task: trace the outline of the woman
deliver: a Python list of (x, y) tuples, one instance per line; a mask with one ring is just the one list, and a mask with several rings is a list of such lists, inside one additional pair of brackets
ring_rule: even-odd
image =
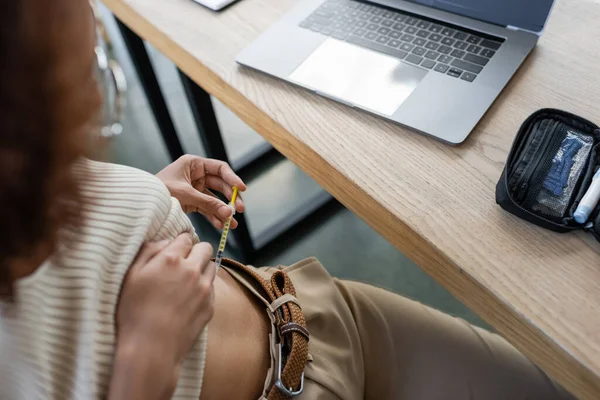
[[(94, 71), (94, 20), (86, 0), (23, 0), (0, 3), (0, 219), (4, 225), (0, 233), (0, 399), (52, 399), (75, 398), (144, 399), (180, 398), (222, 399), (289, 398), (289, 392), (301, 392), (300, 399), (567, 399), (572, 398), (501, 338), (401, 297), (366, 285), (332, 279), (316, 260), (310, 258), (284, 270), (245, 268), (229, 261), (216, 273), (210, 246), (199, 242), (183, 210), (202, 212), (219, 228), (232, 211), (208, 192), (211, 188), (230, 196), (233, 184), (245, 190), (243, 182), (223, 163), (186, 155), (154, 177), (135, 169), (85, 160), (97, 131), (94, 127), (100, 102)], [(237, 202), (237, 211), (243, 211), (243, 202)]]

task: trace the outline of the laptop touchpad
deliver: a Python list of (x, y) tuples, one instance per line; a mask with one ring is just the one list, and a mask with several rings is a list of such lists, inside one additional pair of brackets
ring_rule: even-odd
[(378, 113), (391, 116), (416, 87), (423, 77), (427, 74), (426, 70), (405, 63), (395, 58), (334, 39), (326, 39), (288, 78), (297, 83), (352, 104), (360, 106)]

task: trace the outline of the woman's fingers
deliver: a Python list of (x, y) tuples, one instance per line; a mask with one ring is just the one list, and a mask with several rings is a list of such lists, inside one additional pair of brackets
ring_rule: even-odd
[[(230, 201), (233, 195), (233, 190), (230, 184), (220, 177), (213, 175), (208, 175), (205, 179), (205, 184), (208, 189), (216, 190), (224, 195)], [(239, 192), (235, 204), (236, 212), (245, 212), (245, 206), (241, 196)]]
[[(211, 287), (209, 295), (198, 299), (197, 310), (200, 311), (195, 313), (191, 323), (193, 324), (194, 330), (200, 332), (214, 316), (214, 305), (215, 293), (211, 283)], [(203, 292), (204, 288), (202, 284), (199, 289), (199, 290)]]
[(180, 235), (167, 245), (164, 249), (158, 256), (164, 258), (165, 264), (171, 264), (175, 267), (182, 258), (187, 258), (192, 249), (193, 245), (192, 237), (189, 233), (185, 233)]
[(211, 193), (203, 193), (190, 186), (182, 193), (180, 193), (181, 201), (185, 202), (186, 206), (196, 210), (200, 213), (206, 216), (213, 215), (215, 216), (224, 223), (227, 218), (231, 215), (232, 211), (230, 207)]
[(137, 256), (136, 261), (144, 265), (146, 264), (166, 247), (170, 243), (169, 239), (156, 242), (147, 242), (143, 244)]
[[(208, 189), (201, 192), (190, 186), (190, 187), (179, 191), (180, 202), (185, 203), (185, 208), (188, 212), (192, 210), (204, 215), (217, 229), (221, 230), (229, 217), (231, 216), (232, 212), (231, 208)], [(240, 198), (236, 203), (236, 212), (242, 212), (245, 208)], [(238, 226), (238, 222), (233, 218), (231, 222), (231, 228), (234, 229)]]
[(208, 280), (211, 285), (214, 280), (216, 273), (216, 266), (211, 260), (214, 255), (214, 248), (208, 242), (202, 242), (195, 245), (191, 251), (188, 259), (192, 264), (192, 265), (199, 269), (201, 274), (203, 278)]
[(207, 175), (205, 178), (205, 184), (206, 188), (211, 189), (217, 191), (221, 193), (227, 197), (227, 199), (231, 200), (233, 193), (232, 185), (231, 187), (223, 178), (215, 175)]
[[(232, 230), (233, 229), (237, 228), (238, 224), (237, 220), (234, 218), (232, 218), (230, 226)], [(203, 193), (210, 196), (217, 198), (217, 196), (209, 190), (207, 188)], [(213, 224), (217, 229), (221, 230), (224, 226), (224, 222), (220, 222), (217, 226), (214, 222)], [(236, 200), (236, 212), (241, 212), (237, 206), (238, 202)], [(208, 218), (210, 219), (212, 223), (212, 219), (217, 218), (213, 216), (210, 216), (214, 218)], [(242, 205), (242, 210), (243, 208), (243, 203)]]
[(204, 168), (207, 175), (213, 175), (221, 178), (230, 186), (237, 186), (240, 191), (246, 191), (246, 186), (239, 176), (238, 177), (228, 164), (222, 161), (211, 159), (204, 159)]
[(202, 193), (207, 194), (205, 195), (211, 196), (215, 198), (218, 198), (218, 196), (212, 192), (212, 191), (207, 188), (203, 188)]
[(224, 228), (224, 223), (215, 216), (213, 215), (205, 215), (205, 216), (209, 221), (216, 229), (221, 230)]
[[(221, 230), (224, 228), (225, 223), (220, 220), (220, 219), (213, 215), (205, 215), (205, 216), (209, 221), (216, 229)], [(230, 226), (231, 230), (237, 228), (238, 224), (237, 220), (234, 218), (232, 218)]]
[(165, 248), (170, 243), (169, 239), (156, 242), (147, 242), (142, 245), (131, 267), (128, 272), (128, 274), (136, 272), (144, 267)]
[[(195, 245), (186, 261), (189, 263), (189, 268), (197, 269), (199, 276), (197, 284), (197, 293), (195, 297), (198, 311), (203, 311), (202, 313), (198, 313), (197, 317), (212, 319), (212, 307), (214, 291), (213, 283), (216, 276), (216, 266), (211, 260), (214, 254), (214, 250), (212, 246), (205, 242), (203, 242)], [(206, 320), (202, 325), (208, 321)]]
[(206, 266), (210, 261), (214, 254), (214, 250), (212, 245), (206, 242), (202, 242), (193, 246), (187, 259), (191, 266), (199, 269), (202, 273), (206, 268)]
[[(240, 213), (245, 211), (245, 206), (239, 194), (238, 193), (238, 197), (236, 200), (236, 213)], [(213, 197), (218, 198), (217, 196), (208, 189), (206, 189), (202, 192), (205, 194)], [(237, 223), (237, 222), (234, 217), (234, 219), (232, 219), (232, 228), (236, 228), (238, 224)], [(231, 196), (228, 197), (230, 200)], [(231, 190), (231, 194), (232, 196), (232, 191)]]

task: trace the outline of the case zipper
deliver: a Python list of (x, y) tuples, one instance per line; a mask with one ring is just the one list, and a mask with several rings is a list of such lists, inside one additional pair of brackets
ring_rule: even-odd
[(549, 224), (554, 225), (558, 227), (570, 230), (575, 230), (584, 229), (585, 231), (585, 227), (581, 226), (566, 226), (555, 222), (540, 216), (524, 208), (513, 199), (512, 196), (508, 196), (509, 199), (514, 206), (524, 212), (532, 216)]
[(596, 240), (600, 241), (600, 237), (594, 228), (594, 223), (592, 222), (588, 222), (583, 229), (584, 231), (593, 235)]
[(542, 138), (542, 142), (539, 147), (535, 153), (532, 161), (527, 167), (526, 171), (522, 175), (519, 180), (516, 186), (520, 189), (519, 196), (515, 196), (515, 200), (521, 202), (526, 196), (529, 186), (529, 182), (531, 178), (537, 169), (548, 148), (549, 144), (553, 141), (551, 135), (546, 135), (546, 133), (550, 128), (548, 125), (544, 131), (544, 137)]

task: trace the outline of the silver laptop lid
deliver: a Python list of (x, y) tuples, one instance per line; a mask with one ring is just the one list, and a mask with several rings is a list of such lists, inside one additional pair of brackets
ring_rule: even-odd
[(408, 0), (410, 1), (468, 17), (499, 25), (517, 27), (529, 31), (540, 33), (543, 29), (553, 4), (555, 0)]

